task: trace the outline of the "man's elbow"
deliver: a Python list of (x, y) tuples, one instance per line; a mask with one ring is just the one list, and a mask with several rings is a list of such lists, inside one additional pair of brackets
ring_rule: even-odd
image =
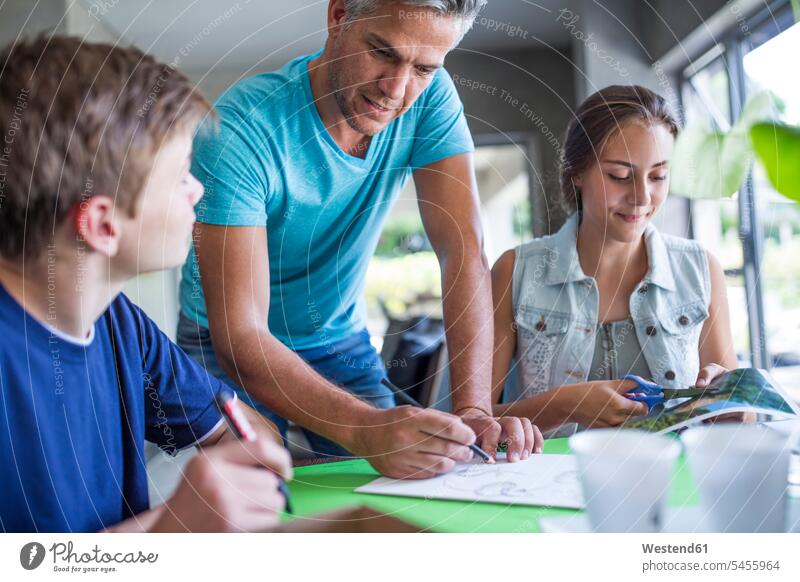
[(223, 329), (216, 329), (212, 325), (211, 334), (211, 339), (215, 357), (223, 370), (228, 376), (239, 383), (239, 379), (246, 374), (248, 365), (256, 353), (261, 359), (266, 354), (271, 352), (271, 346), (276, 340), (265, 326), (261, 328), (249, 323), (241, 326), (229, 326)]
[(463, 235), (455, 238), (455, 241), (443, 246), (437, 254), (443, 272), (450, 268), (459, 271), (465, 270), (482, 273), (488, 275), (490, 271), (490, 266), (484, 248), (483, 238), (480, 234), (476, 233), (471, 235)]
[(458, 277), (465, 275), (472, 277), (490, 278), (491, 272), (487, 257), (482, 249), (474, 254), (461, 254), (458, 256), (448, 256), (440, 261), (442, 272), (444, 274), (453, 274)]

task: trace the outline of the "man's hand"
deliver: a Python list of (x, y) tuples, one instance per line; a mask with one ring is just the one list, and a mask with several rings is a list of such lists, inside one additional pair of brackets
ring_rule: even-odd
[(509, 462), (515, 462), (529, 458), (532, 453), (542, 453), (544, 439), (539, 429), (528, 418), (509, 416), (493, 417), (478, 409), (469, 408), (460, 413), (461, 420), (474, 431), (477, 436), (477, 440), (482, 449), (495, 459), (497, 447), (501, 443), (507, 444), (506, 457)]
[(278, 489), (279, 475), (285, 479), (291, 478), (292, 473), (290, 457), (286, 449), (269, 440), (260, 439), (253, 442), (234, 441), (221, 443), (215, 446), (201, 449), (201, 453), (189, 462), (176, 492), (164, 506), (151, 530), (159, 532), (221, 532), (262, 531), (277, 524), (279, 512), (283, 509), (285, 501)]
[(648, 408), (645, 403), (634, 401), (622, 395), (636, 387), (636, 383), (630, 380), (613, 380), (611, 381), (595, 381), (572, 385), (567, 385), (556, 388), (559, 392), (558, 398), (565, 417), (586, 427), (597, 428), (615, 427), (632, 417), (648, 414)]
[(473, 452), (467, 447), (475, 442), (475, 433), (456, 416), (438, 411), (407, 406), (401, 406), (391, 409), (374, 410), (357, 431), (351, 451), (367, 460), (382, 475), (399, 479), (416, 479), (429, 478), (451, 471), (459, 461), (466, 462), (472, 458)]

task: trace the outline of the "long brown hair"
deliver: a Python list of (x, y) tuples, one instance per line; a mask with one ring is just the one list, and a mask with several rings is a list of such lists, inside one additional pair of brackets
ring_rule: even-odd
[(626, 123), (636, 121), (648, 124), (663, 123), (675, 137), (679, 132), (679, 124), (664, 98), (645, 87), (633, 85), (613, 85), (600, 90), (588, 97), (578, 108), (568, 129), (560, 159), (559, 177), (562, 203), (569, 212), (579, 211), (581, 207), (581, 192), (574, 179), (585, 171), (599, 158), (600, 152), (611, 137)]

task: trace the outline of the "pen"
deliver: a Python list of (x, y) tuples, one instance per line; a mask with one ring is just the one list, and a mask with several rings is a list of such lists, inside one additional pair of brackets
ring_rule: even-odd
[[(252, 442), (257, 439), (257, 435), (241, 409), (236, 404), (236, 400), (230, 393), (224, 392), (220, 392), (215, 397), (216, 403), (232, 432), (237, 439), (248, 442)], [(281, 477), (278, 477), (279, 481), (278, 489), (285, 500), (285, 511), (289, 514), (293, 513), (289, 496), (289, 492), (285, 482)]]
[[(393, 384), (388, 379), (384, 378), (380, 380), (384, 386), (388, 387), (399, 399), (410, 405), (421, 408), (425, 408), (422, 404), (417, 401)], [(485, 462), (491, 461), (491, 456), (474, 443), (467, 446), (472, 450), (472, 452), (481, 458)]]

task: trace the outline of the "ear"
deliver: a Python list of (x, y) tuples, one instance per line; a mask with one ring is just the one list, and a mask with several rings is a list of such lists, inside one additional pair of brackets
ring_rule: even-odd
[(74, 209), (74, 229), (76, 234), (93, 250), (109, 257), (114, 257), (118, 253), (121, 231), (120, 225), (115, 216), (116, 208), (114, 202), (110, 197), (102, 195), (96, 195), (79, 203)]
[(582, 175), (578, 175), (571, 178), (572, 183), (575, 188), (581, 188), (582, 186)]
[(345, 0), (329, 0), (328, 12), (327, 16), (328, 34), (330, 39), (333, 40), (337, 39), (344, 31), (345, 15)]

